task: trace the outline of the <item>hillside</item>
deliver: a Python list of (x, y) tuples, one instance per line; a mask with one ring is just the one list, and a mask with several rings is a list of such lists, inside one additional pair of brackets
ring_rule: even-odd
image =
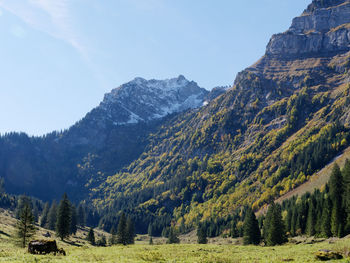
[(6, 134), (0, 137), (0, 176), (4, 178), (7, 192), (17, 194), (25, 193), (44, 200), (50, 200), (59, 198), (66, 191), (74, 200), (78, 201), (86, 199), (90, 188), (95, 187), (109, 175), (113, 174), (139, 157), (149, 142), (149, 135), (155, 132), (165, 119), (180, 112), (197, 108), (225, 92), (225, 88), (218, 88), (210, 92), (200, 87), (193, 81), (188, 81), (183, 75), (176, 78), (165, 80), (148, 80), (137, 78), (114, 89), (105, 95), (104, 100), (81, 120), (64, 132), (54, 132), (41, 137), (30, 137), (23, 133), (14, 133)]
[[(184, 233), (192, 230), (200, 221), (226, 219), (240, 212), (241, 207), (249, 205), (256, 211), (308, 181), (312, 176), (324, 168), (350, 146), (350, 0), (314, 0), (299, 17), (295, 18), (287, 32), (273, 35), (267, 46), (265, 55), (253, 65), (239, 73), (231, 88), (216, 88), (210, 93), (182, 76), (168, 80), (148, 80), (137, 78), (111, 91), (100, 104), (67, 131), (52, 133), (42, 137), (29, 137), (24, 134), (8, 134), (0, 137), (0, 175), (5, 178), (5, 187), (8, 192), (17, 194), (26, 193), (45, 200), (57, 198), (65, 191), (75, 201), (92, 202), (102, 216), (99, 226), (108, 231), (118, 220), (119, 213), (123, 210), (133, 216), (137, 232), (146, 233), (150, 224), (158, 236), (172, 224), (176, 224)], [(317, 180), (309, 183), (313, 186)]]
[[(133, 212), (150, 215), (148, 221), (160, 216), (164, 218), (173, 217), (179, 225), (193, 226), (199, 221), (231, 215), (237, 209), (244, 205), (253, 205), (253, 209), (258, 209), (307, 181), (313, 174), (325, 166), (349, 146), (349, 104), (350, 74), (349, 17), (350, 1), (313, 1), (300, 17), (294, 19), (291, 27), (285, 32), (272, 37), (267, 47), (266, 54), (254, 65), (238, 74), (233, 87), (227, 92), (196, 112), (189, 112), (178, 115), (164, 123), (158, 132), (152, 135), (144, 153), (121, 172), (107, 178), (107, 180), (94, 190), (92, 197), (97, 207), (108, 207), (108, 211), (116, 211), (133, 208)], [(108, 225), (109, 220), (107, 216), (101, 223)]]
[[(155, 238), (154, 245), (147, 245), (148, 236), (138, 236), (134, 245), (124, 246), (118, 245), (103, 247), (91, 246), (85, 239), (88, 232), (87, 229), (79, 229), (76, 235), (71, 237), (65, 242), (57, 241), (59, 248), (63, 248), (67, 256), (48, 254), (50, 255), (33, 255), (28, 253), (26, 248), (21, 248), (17, 246), (13, 237), (15, 220), (9, 211), (4, 210), (0, 210), (0, 262), (69, 262), (156, 262), (225, 262), (285, 262), (289, 261), (298, 262), (320, 262), (315, 259), (314, 254), (320, 249), (330, 249), (348, 255), (349, 237), (338, 239), (331, 239), (320, 242), (313, 243), (312, 238), (304, 240), (304, 242), (298, 245), (291, 243), (281, 246), (272, 247), (254, 246), (244, 246), (237, 244), (237, 240), (216, 238), (209, 241), (209, 244), (200, 245), (196, 244), (192, 240), (190, 244), (185, 243), (191, 238), (190, 234), (181, 236), (181, 244), (170, 245), (164, 244), (164, 239), (160, 238)], [(45, 239), (43, 234), (49, 231), (45, 229), (39, 228), (35, 238)], [(97, 240), (103, 235), (107, 236), (109, 234), (95, 228), (95, 233)], [(341, 262), (347, 262), (348, 258), (344, 258)], [(54, 233), (50, 230), (49, 232), (54, 238)]]

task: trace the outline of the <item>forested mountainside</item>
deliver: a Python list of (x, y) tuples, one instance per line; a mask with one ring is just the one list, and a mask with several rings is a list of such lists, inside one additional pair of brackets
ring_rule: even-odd
[(196, 108), (225, 92), (225, 88), (218, 88), (211, 93), (201, 88), (194, 82), (181, 77), (167, 80), (147, 80), (139, 78), (122, 85), (104, 96), (104, 100), (81, 120), (69, 129), (63, 132), (56, 132), (40, 137), (29, 137), (23, 133), (12, 133), (1, 136), (0, 141), (0, 177), (4, 177), (6, 191), (10, 193), (21, 194), (25, 193), (46, 200), (50, 200), (60, 198), (63, 192), (67, 192), (72, 199), (78, 201), (85, 199), (88, 195), (90, 188), (98, 186), (108, 175), (112, 175), (139, 157), (149, 142), (149, 134), (156, 132), (159, 126), (166, 118), (179, 112)]
[(265, 55), (253, 66), (239, 73), (231, 89), (204, 107), (195, 112), (187, 112), (173, 117), (164, 122), (158, 131), (151, 135), (149, 143), (140, 157), (121, 171), (110, 177), (90, 193), (97, 207), (104, 208), (105, 217), (101, 221), (101, 225), (107, 228), (115, 219), (115, 214), (122, 209), (131, 210), (144, 225), (155, 219), (157, 227), (165, 222), (169, 224), (173, 220), (179, 225), (187, 227), (195, 226), (197, 222), (212, 218), (223, 218), (231, 215), (242, 206), (252, 204), (256, 210), (308, 180), (310, 176), (326, 165), (342, 152), (349, 145), (350, 91), (350, 1), (324, 1), (314, 0), (300, 17), (294, 19), (291, 27), (285, 32), (272, 37), (267, 47)]
[(257, 63), (238, 74), (231, 89), (217, 88), (209, 93), (183, 77), (163, 81), (136, 79), (108, 93), (101, 104), (68, 130), (60, 133), (53, 133), (43, 137), (29, 137), (24, 134), (10, 134), (0, 137), (0, 175), (5, 178), (5, 189), (11, 193), (25, 193), (47, 200), (57, 198), (65, 191), (76, 201), (92, 201), (101, 216), (100, 226), (107, 230), (117, 223), (121, 210), (133, 216), (137, 232), (146, 232), (149, 224), (153, 225), (153, 233), (158, 234), (171, 224), (177, 224), (183, 230), (194, 228), (199, 221), (232, 219), (243, 206), (250, 205), (257, 210), (306, 181), (309, 177), (329, 163), (350, 144), (350, 0), (314, 0), (301, 15), (293, 20), (292, 25), (286, 32), (273, 36), (267, 46), (266, 53)]

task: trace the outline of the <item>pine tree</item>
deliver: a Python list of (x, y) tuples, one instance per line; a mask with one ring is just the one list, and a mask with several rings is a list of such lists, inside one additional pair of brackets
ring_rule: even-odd
[(0, 177), (0, 195), (4, 193), (5, 191), (5, 189), (4, 184), (5, 186), (4, 181), (4, 177)]
[(90, 227), (89, 232), (87, 238), (88, 242), (92, 245), (95, 245), (95, 238), (94, 231), (92, 227)]
[(286, 232), (289, 232), (291, 235), (292, 221), (292, 216), (293, 212), (291, 206), (287, 211), (286, 221), (285, 226), (286, 224)]
[(285, 231), (281, 213), (281, 208), (279, 204), (276, 204), (272, 203), (269, 207), (264, 224), (264, 237), (267, 245), (272, 246), (282, 244), (287, 241), (286, 240)]
[(15, 215), (16, 219), (19, 219), (21, 215), (22, 209), (23, 211), (24, 206), (29, 205), (29, 206), (32, 211), (32, 204), (31, 200), (28, 196), (24, 195), (21, 195), (19, 198), (16, 209), (16, 211)]
[(126, 245), (127, 244), (127, 240), (126, 223), (126, 217), (124, 213), (125, 212), (123, 212), (120, 217), (117, 230), (117, 243), (120, 244)]
[(34, 202), (32, 202), (32, 210), (34, 218), (34, 222), (38, 222), (39, 220), (39, 212), (38, 205)]
[(148, 227), (148, 234), (149, 236), (153, 236), (153, 227), (151, 223), (150, 223)]
[(41, 227), (45, 227), (47, 225), (48, 219), (48, 215), (50, 207), (48, 202), (46, 202), (44, 206), (44, 207), (40, 220), (40, 225)]
[(84, 227), (86, 224), (86, 216), (84, 208), (82, 204), (79, 204), (78, 208), (77, 217), (77, 224), (82, 227)]
[(114, 225), (111, 229), (110, 233), (111, 235), (109, 242), (110, 245), (114, 245), (117, 244), (117, 238), (116, 234), (117, 234), (115, 230)]
[(243, 229), (243, 236), (244, 244), (246, 245), (250, 244), (254, 244), (256, 245), (260, 243), (261, 235), (258, 222), (254, 213), (252, 209), (248, 208), (246, 212)]
[(149, 243), (149, 245), (153, 245), (153, 240), (152, 236), (150, 236)]
[(55, 200), (53, 200), (53, 201), (50, 208), (48, 215), (48, 220), (46, 225), (46, 229), (47, 228), (51, 230), (55, 230), (55, 228), (57, 220), (57, 205)]
[(239, 232), (237, 228), (237, 224), (235, 220), (232, 220), (230, 232), (230, 236), (234, 238), (240, 237), (239, 236)]
[(344, 166), (342, 173), (343, 173), (344, 189), (343, 205), (345, 210), (346, 215), (345, 224), (345, 232), (346, 234), (350, 234), (350, 161), (347, 159)]
[(339, 166), (336, 163), (333, 167), (333, 168), (329, 183), (330, 191), (330, 197), (332, 201), (331, 224), (331, 231), (333, 235), (333, 236), (337, 236), (339, 237), (343, 236), (344, 222), (344, 215), (342, 198), (343, 192), (343, 180)]
[(315, 217), (314, 206), (312, 200), (310, 200), (309, 205), (307, 220), (306, 227), (306, 234), (309, 236), (313, 236), (315, 233), (315, 224), (316, 220)]
[(34, 222), (34, 218), (31, 207), (29, 203), (24, 203), (20, 211), (19, 212), (19, 217), (20, 217), (16, 224), (17, 232), (17, 236), (20, 240), (22, 248), (23, 247), (25, 247), (27, 242), (28, 242), (28, 239), (34, 235), (36, 230), (35, 227)]
[(329, 198), (326, 198), (324, 202), (324, 204), (322, 212), (321, 227), (321, 234), (322, 236), (327, 238), (331, 236), (332, 235), (331, 230), (331, 223), (330, 219), (331, 215), (331, 207)]
[(75, 206), (73, 205), (71, 205), (71, 221), (70, 230), (70, 234), (74, 234), (75, 235), (77, 231), (77, 211)]
[(57, 236), (61, 238), (61, 240), (69, 236), (71, 227), (71, 208), (70, 203), (66, 194), (66, 192), (63, 196), (63, 198), (60, 203), (58, 208), (57, 215), (56, 230)]
[(197, 231), (197, 240), (198, 244), (207, 244), (208, 241), (207, 236), (206, 230), (204, 226), (205, 225), (199, 225)]
[(134, 226), (133, 222), (129, 216), (126, 223), (126, 244), (134, 244), (135, 233)]
[(167, 242), (169, 244), (175, 244), (180, 243), (180, 241), (177, 235), (176, 230), (172, 227), (171, 227), (169, 232), (169, 236)]
[(296, 229), (297, 231), (296, 224), (296, 223), (298, 215), (297, 214), (297, 209), (295, 205), (294, 208), (292, 210), (292, 215), (290, 228), (290, 232), (291, 236), (295, 236), (296, 234)]

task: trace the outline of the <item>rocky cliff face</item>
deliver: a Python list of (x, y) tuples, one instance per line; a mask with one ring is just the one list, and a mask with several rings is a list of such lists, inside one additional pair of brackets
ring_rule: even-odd
[(284, 33), (274, 35), (267, 46), (266, 55), (271, 56), (288, 56), (292, 57), (301, 56), (310, 56), (323, 54), (326, 55), (331, 55), (337, 52), (346, 52), (350, 50), (350, 0), (332, 0), (327, 1), (315, 0), (304, 12), (301, 16), (295, 18), (292, 23), (291, 27)]
[(126, 83), (106, 94), (103, 101), (97, 109), (101, 111), (105, 118), (109, 118), (116, 125), (131, 124), (161, 118), (172, 113), (202, 106), (206, 95), (210, 92), (198, 86), (196, 82), (187, 80), (184, 76), (181, 75), (177, 78), (162, 80), (146, 80), (142, 78), (135, 78), (133, 81)]

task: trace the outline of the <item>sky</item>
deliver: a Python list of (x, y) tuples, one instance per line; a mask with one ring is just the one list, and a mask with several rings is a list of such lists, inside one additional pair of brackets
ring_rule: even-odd
[(257, 61), (265, 52), (265, 48), (272, 34), (283, 32), (289, 28), (293, 17), (300, 15), (311, 0), (124, 0), (0, 0), (0, 134), (13, 131), (25, 132), (31, 135), (42, 135), (51, 131), (67, 129), (100, 103), (105, 93), (137, 77), (149, 79), (165, 79), (184, 75), (187, 79), (196, 81), (200, 86), (209, 90), (217, 86), (232, 85), (237, 73)]

